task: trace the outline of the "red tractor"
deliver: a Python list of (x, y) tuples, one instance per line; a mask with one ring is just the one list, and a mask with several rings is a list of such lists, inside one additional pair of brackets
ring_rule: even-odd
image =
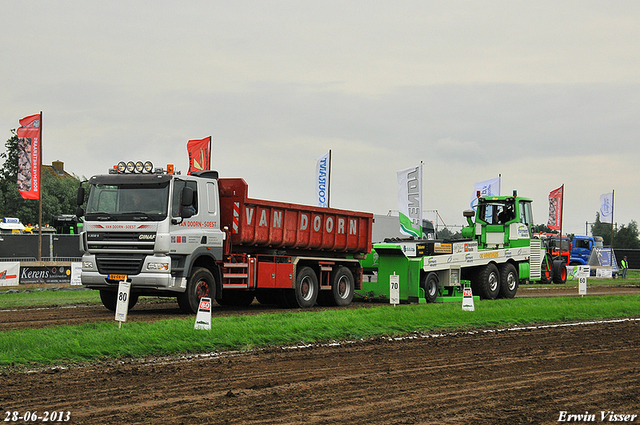
[(571, 241), (568, 237), (550, 233), (541, 233), (537, 235), (542, 241), (546, 249), (546, 255), (543, 264), (543, 268), (542, 272), (543, 276), (542, 282), (545, 283), (565, 284), (567, 277), (567, 270), (566, 266), (569, 265), (572, 246)]

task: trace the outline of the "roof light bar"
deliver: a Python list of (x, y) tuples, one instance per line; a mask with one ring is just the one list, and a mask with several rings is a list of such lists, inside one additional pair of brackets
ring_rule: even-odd
[(127, 173), (146, 174), (162, 174), (166, 172), (161, 168), (154, 168), (152, 161), (141, 162), (143, 161), (129, 161), (127, 162), (121, 161), (117, 163), (119, 164), (113, 166), (109, 171), (110, 174), (123, 174)]

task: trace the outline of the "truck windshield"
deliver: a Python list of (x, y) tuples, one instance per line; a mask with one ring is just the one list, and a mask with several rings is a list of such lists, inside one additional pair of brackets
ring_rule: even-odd
[(496, 200), (480, 202), (478, 206), (478, 211), (477, 218), (482, 221), (488, 224), (505, 224), (510, 221), (515, 219), (514, 206), (513, 198), (508, 200)]
[(570, 241), (566, 238), (562, 238), (562, 242), (560, 242), (560, 239), (556, 237), (551, 237), (548, 242), (549, 246), (553, 248), (558, 249), (558, 248), (562, 251), (569, 251), (570, 249)]
[(138, 184), (124, 184), (120, 185), (100, 184), (92, 185), (87, 203), (86, 216), (87, 220), (114, 220), (118, 221), (145, 220), (159, 221), (164, 220), (167, 216), (169, 189), (168, 183), (142, 185)]

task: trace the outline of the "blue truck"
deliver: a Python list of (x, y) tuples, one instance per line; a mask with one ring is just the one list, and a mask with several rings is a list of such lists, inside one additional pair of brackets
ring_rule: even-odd
[(574, 236), (572, 246), (570, 261), (570, 265), (585, 265), (589, 264), (589, 259), (594, 248), (603, 248), (603, 238), (599, 236), (592, 237), (590, 236)]

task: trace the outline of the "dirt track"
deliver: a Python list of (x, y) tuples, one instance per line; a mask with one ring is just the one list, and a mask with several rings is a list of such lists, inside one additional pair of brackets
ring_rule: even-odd
[(335, 423), (479, 423), (500, 424), (523, 423), (557, 423), (561, 414), (596, 414), (595, 422), (601, 422), (601, 410), (640, 415), (640, 320), (628, 320), (620, 322), (434, 336), (394, 341), (383, 339), (332, 346), (280, 349), (185, 359), (134, 361), (25, 373), (0, 373), (0, 411), (69, 411), (73, 423), (91, 424), (248, 423), (262, 424)]

